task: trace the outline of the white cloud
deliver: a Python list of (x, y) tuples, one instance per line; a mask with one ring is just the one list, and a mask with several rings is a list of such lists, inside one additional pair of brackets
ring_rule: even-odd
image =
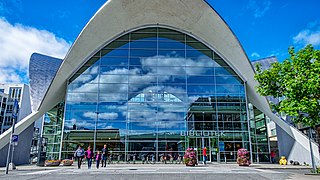
[(260, 54), (256, 53), (258, 52), (253, 52), (251, 55), (251, 57), (256, 58), (260, 58)]
[[(264, 1), (263, 4), (257, 4), (257, 1), (253, 0), (250, 0), (248, 6), (247, 4), (247, 8), (253, 11), (254, 13), (254, 17), (257, 18), (263, 17), (265, 13), (269, 10), (271, 5), (271, 1)], [(260, 2), (259, 0), (258, 2)]]
[[(20, 73), (13, 67), (4, 67), (4, 68), (0, 66), (0, 83), (4, 83), (11, 82), (15, 83), (26, 82), (28, 81), (27, 76), (25, 71)], [(19, 75), (19, 74), (23, 73), (24, 74), (23, 76)]]
[(0, 50), (1, 54), (0, 59), (0, 83), (8, 83), (12, 82), (19, 83), (27, 83), (28, 66), (30, 57), (32, 53), (36, 52), (59, 58), (64, 58), (71, 44), (67, 42), (64, 39), (56, 37), (54, 34), (45, 30), (40, 30), (33, 27), (26, 26), (21, 24), (11, 24), (3, 18), (0, 17)]
[(296, 44), (300, 44), (304, 46), (308, 45), (309, 44), (313, 44), (311, 45), (316, 46), (320, 45), (320, 30), (316, 30), (314, 31), (307, 29), (301, 31), (294, 37), (293, 38), (293, 42)]

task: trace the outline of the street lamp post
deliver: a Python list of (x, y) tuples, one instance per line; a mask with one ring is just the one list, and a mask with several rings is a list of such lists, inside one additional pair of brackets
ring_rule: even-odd
[[(12, 154), (11, 163), (14, 163), (13, 162), (13, 154), (14, 156), (13, 152), (11, 153), (11, 147), (13, 145), (12, 140), (12, 138), (14, 134), (15, 125), (18, 114), (19, 109), (19, 105), (17, 100), (15, 98), (14, 103), (14, 104), (12, 112), (13, 123), (12, 124), (12, 129), (9, 143), (7, 158), (5, 174), (8, 174), (9, 167), (10, 155), (10, 154)], [(13, 168), (13, 164), (12, 164), (12, 168)]]
[[(314, 160), (314, 156), (313, 152), (311, 139), (312, 137), (312, 128), (310, 125), (309, 130), (308, 136), (309, 142), (310, 151), (311, 155), (311, 160), (313, 172), (316, 173), (316, 166)], [(298, 113), (305, 117), (307, 117), (310, 115), (307, 113), (302, 112)]]
[(314, 173), (316, 173), (316, 166), (314, 161), (314, 157), (312, 145), (311, 141), (312, 133), (312, 129), (310, 125), (309, 130), (309, 136), (308, 134), (309, 139), (309, 143), (311, 156), (312, 168)]

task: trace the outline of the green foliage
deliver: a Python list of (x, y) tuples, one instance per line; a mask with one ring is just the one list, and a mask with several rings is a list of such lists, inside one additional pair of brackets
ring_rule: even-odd
[(312, 173), (320, 174), (320, 167), (317, 167), (315, 171), (312, 169), (311, 172)]
[(307, 126), (315, 127), (314, 126), (320, 123), (320, 50), (316, 50), (310, 45), (309, 45), (295, 53), (294, 47), (289, 47), (289, 57), (282, 63), (277, 62), (272, 64), (270, 68), (264, 71), (261, 70), (261, 65), (257, 64), (256, 69), (257, 73), (254, 78), (259, 82), (259, 86), (256, 87), (258, 93), (263, 96), (271, 96), (282, 99), (279, 104), (271, 104), (273, 110), (286, 113), (294, 118), (295, 123), (301, 123)]

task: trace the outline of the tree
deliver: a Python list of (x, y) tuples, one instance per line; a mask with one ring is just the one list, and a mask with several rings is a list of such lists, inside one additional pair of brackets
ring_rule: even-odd
[(284, 62), (280, 63), (279, 62), (273, 63), (269, 69), (262, 71), (261, 69), (261, 65), (257, 64), (256, 69), (257, 73), (254, 78), (260, 83), (256, 88), (258, 93), (263, 96), (270, 96), (283, 99), (277, 104), (271, 104), (271, 108), (277, 112), (283, 112), (288, 115), (293, 117), (294, 123), (302, 123), (303, 125), (313, 127), (320, 123), (320, 50), (315, 50), (310, 44), (296, 53), (293, 47), (289, 47), (289, 57)]
[(257, 64), (256, 69), (257, 73), (254, 78), (260, 83), (256, 88), (258, 93), (263, 96), (272, 96), (276, 98), (281, 98), (278, 104), (271, 104), (271, 108), (277, 112), (283, 112), (288, 115), (293, 117), (294, 123), (301, 123), (304, 125), (309, 127), (309, 142), (313, 171), (316, 172), (316, 168), (313, 157), (313, 152), (310, 139), (311, 137), (311, 129), (315, 127), (315, 125), (320, 124), (320, 50), (315, 50), (310, 44), (296, 53), (293, 47), (289, 47), (289, 57), (282, 63), (277, 62), (272, 64), (270, 69), (262, 71), (261, 69), (261, 65)]

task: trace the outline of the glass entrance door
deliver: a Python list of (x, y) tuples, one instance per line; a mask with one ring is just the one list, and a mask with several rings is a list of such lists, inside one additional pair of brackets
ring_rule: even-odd
[(203, 161), (203, 148), (206, 147), (207, 155), (207, 161), (216, 162), (217, 162), (216, 143), (217, 140), (215, 138), (203, 137), (190, 137), (189, 142), (189, 147), (192, 148), (196, 149), (196, 150), (198, 161)]

